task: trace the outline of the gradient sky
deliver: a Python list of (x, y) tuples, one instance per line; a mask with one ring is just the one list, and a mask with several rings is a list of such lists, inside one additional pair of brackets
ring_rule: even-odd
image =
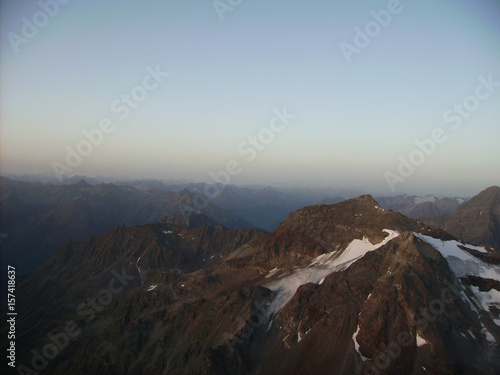
[[(101, 119), (110, 118), (116, 127), (71, 173), (76, 174), (211, 181), (209, 173), (224, 169), (228, 160), (238, 160), (243, 171), (230, 179), (235, 184), (254, 183), (352, 187), (379, 194), (432, 193), (439, 195), (472, 195), (491, 185), (500, 185), (500, 86), (455, 130), (443, 118), (444, 112), (474, 93), (480, 76), (500, 82), (500, 3), (496, 1), (424, 0), (399, 2), (400, 12), (348, 63), (340, 47), (342, 42), (354, 45), (355, 27), (362, 29), (374, 19), (370, 11), (388, 9), (388, 1), (291, 1), (247, 0), (225, 13), (222, 21), (210, 0), (173, 1), (73, 0), (62, 6), (54, 17), (15, 52), (8, 33), (22, 35), (23, 17), (30, 21), (42, 9), (36, 0), (2, 0), (1, 41), (1, 170), (3, 174), (53, 173), (52, 162), (65, 163), (66, 146), (74, 148), (83, 140), (82, 130), (97, 128)], [(415, 140), (429, 138), (434, 128), (443, 128), (448, 138), (407, 178), (390, 190), (383, 173), (397, 171), (400, 155), (406, 158), (416, 149)], [(157, 67), (171, 74), (123, 121), (110, 109), (111, 103), (143, 81), (148, 66)], [(297, 117), (249, 163), (237, 146), (269, 125), (273, 110), (285, 108)]]

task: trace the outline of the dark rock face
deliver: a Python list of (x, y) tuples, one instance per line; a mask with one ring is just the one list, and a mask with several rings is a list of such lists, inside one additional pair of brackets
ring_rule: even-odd
[[(371, 373), (398, 374), (418, 374), (423, 366), (431, 373), (473, 373), (484, 360), (484, 347), (462, 337), (460, 333), (470, 330), (479, 337), (481, 328), (477, 319), (466, 304), (450, 291), (454, 278), (448, 268), (446, 261), (428, 244), (407, 233), (392, 241), (375, 252), (371, 252), (344, 271), (330, 274), (320, 286), (309, 284), (302, 286), (294, 297), (276, 316), (274, 325), (283, 327), (272, 340), (270, 358), (281, 358), (278, 362), (270, 359), (263, 366), (265, 374), (282, 373), (299, 373), (310, 374), (328, 369), (328, 373), (341, 374)], [(360, 353), (356, 352), (353, 336), (355, 332)], [(417, 335), (428, 343), (420, 347)], [(492, 365), (485, 373), (495, 373)], [(278, 345), (283, 339), (285, 344)], [(303, 361), (304, 355), (309, 360)]]
[(456, 237), (473, 244), (482, 245), (490, 245), (500, 249), (500, 187), (492, 186), (477, 195), (461, 205), (454, 214), (421, 219), (429, 225), (443, 229)]
[(193, 229), (197, 227), (204, 226), (217, 226), (222, 225), (215, 220), (203, 214), (195, 214), (191, 213), (190, 215), (177, 214), (171, 215), (167, 215), (163, 217), (158, 220), (159, 223), (167, 223), (179, 225), (184, 226), (190, 229)]
[[(500, 309), (483, 310), (473, 298), (474, 287), (486, 292), (498, 290), (498, 282), (473, 274), (456, 275), (443, 255), (424, 238), (431, 236), (454, 244), (453, 237), (400, 214), (380, 208), (371, 196), (363, 196), (333, 205), (316, 205), (293, 212), (271, 234), (257, 229), (230, 230), (222, 226), (194, 225), (190, 228), (171, 221), (132, 227), (120, 226), (102, 236), (67, 244), (20, 286), (19, 317), (18, 363), (33, 369), (33, 349), (41, 354), (53, 337), (71, 323), (75, 323), (74, 337), (41, 369), (41, 373), (62, 374), (385, 374), (497, 374), (500, 370), (499, 341), (500, 330), (493, 320), (499, 318)], [(494, 249), (482, 250), (469, 247), (467, 254), (493, 269), (500, 253)], [(363, 246), (370, 249), (335, 268), (324, 259), (334, 262), (349, 251), (362, 251)], [(285, 293), (282, 288), (293, 291), (280, 309), (276, 303)], [(389, 241), (384, 228), (402, 233)], [(277, 281), (283, 288), (273, 287)]]
[(321, 242), (330, 251), (340, 244), (344, 245), (356, 238), (361, 239), (365, 236), (373, 243), (379, 243), (386, 237), (382, 230), (388, 228), (401, 232), (406, 231), (416, 231), (424, 233), (432, 233), (437, 236), (450, 236), (436, 231), (425, 225), (398, 213), (381, 208), (375, 199), (368, 195), (345, 201), (332, 205), (323, 205), (311, 206), (292, 212), (277, 229), (287, 228), (298, 234), (307, 235)]

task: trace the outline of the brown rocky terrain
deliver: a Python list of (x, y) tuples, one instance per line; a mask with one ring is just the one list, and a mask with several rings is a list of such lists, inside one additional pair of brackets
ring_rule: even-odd
[(488, 245), (500, 248), (500, 187), (493, 186), (486, 189), (460, 206), (455, 212), (449, 215), (445, 215), (422, 218), (424, 222), (431, 226), (443, 229), (456, 237), (473, 244), (482, 245)]
[[(40, 373), (61, 374), (370, 374), (496, 374), (500, 371), (499, 338), (500, 302), (483, 298), (498, 289), (499, 251), (493, 248), (479, 248), (455, 241), (451, 235), (394, 212), (382, 209), (371, 196), (363, 196), (333, 205), (317, 205), (294, 211), (271, 233), (255, 229), (230, 230), (222, 226), (196, 225), (189, 227), (173, 221), (129, 227), (121, 226), (103, 235), (67, 244), (20, 286), (18, 329), (18, 364)], [(478, 267), (464, 267), (448, 254), (448, 250)], [(206, 218), (193, 216), (193, 222)]]
[[(473, 373), (490, 352), (484, 339), (482, 345), (461, 335), (470, 330), (475, 337), (481, 337), (481, 326), (478, 319), (466, 303), (455, 295), (452, 303), (442, 302), (443, 309), (436, 314), (421, 311), (430, 309), (434, 301), (442, 301), (443, 291), (449, 292), (449, 285), (453, 285), (454, 278), (445, 261), (430, 245), (407, 232), (376, 251), (371, 252), (344, 271), (330, 274), (321, 285), (307, 284), (301, 287), (293, 298), (277, 315), (274, 323), (276, 335), (268, 345), (270, 352), (263, 366), (262, 374), (285, 373), (307, 374), (317, 372), (337, 374), (366, 373), (403, 374), (424, 373)], [(419, 346), (417, 335), (427, 341), (424, 346)], [(354, 332), (360, 351), (356, 351), (353, 336)], [(496, 367), (492, 366), (487, 372), (494, 373)], [(424, 317), (426, 313), (431, 316), (427, 321)]]

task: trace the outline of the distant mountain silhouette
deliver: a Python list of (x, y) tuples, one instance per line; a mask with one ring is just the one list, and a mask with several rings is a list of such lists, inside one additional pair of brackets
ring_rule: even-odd
[[(82, 240), (92, 235), (99, 235), (111, 230), (119, 225), (130, 225), (152, 223), (167, 215), (201, 213), (229, 228), (239, 229), (253, 225), (234, 214), (207, 201), (206, 205), (196, 205), (194, 201), (196, 194), (187, 190), (176, 192), (155, 190), (146, 192), (127, 186), (117, 186), (113, 184), (90, 185), (83, 178), (70, 185), (56, 185), (13, 181), (3, 177), (0, 181), (1, 215), (0, 233), (6, 233), (8, 237), (2, 240), (3, 261), (18, 266), (18, 273), (20, 278), (31, 272), (44, 261), (48, 259), (56, 250), (69, 241)], [(190, 207), (191, 211), (186, 211), (186, 207)]]
[(382, 207), (391, 210), (400, 212), (406, 216), (416, 219), (429, 216), (434, 216), (444, 214), (452, 214), (467, 198), (442, 198), (440, 199), (432, 195), (430, 195), (423, 197), (404, 195), (398, 195), (400, 196), (386, 197), (378, 197), (376, 198)]

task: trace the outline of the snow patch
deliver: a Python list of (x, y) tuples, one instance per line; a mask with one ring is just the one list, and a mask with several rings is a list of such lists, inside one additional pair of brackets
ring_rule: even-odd
[(415, 236), (428, 243), (441, 253), (443, 257), (447, 260), (451, 270), (453, 271), (458, 278), (464, 277), (468, 275), (472, 275), (484, 278), (494, 279), (495, 280), (500, 281), (500, 267), (490, 265), (475, 257), (466, 251), (460, 248), (459, 245), (463, 246), (460, 242), (453, 240), (445, 241), (428, 236), (416, 233)]
[(488, 252), (485, 247), (470, 245), (471, 244), (467, 244), (462, 246), (465, 247), (469, 249), (478, 251), (482, 253), (486, 253), (487, 254)]
[(420, 347), (425, 345), (429, 343), (417, 333), (416, 340), (417, 347)]
[(341, 265), (358, 259), (362, 257), (367, 253), (371, 251), (375, 250), (389, 242), (391, 240), (399, 236), (398, 232), (386, 229), (383, 231), (389, 234), (381, 243), (375, 244), (371, 244), (367, 238), (364, 238), (361, 240), (356, 239), (351, 242), (338, 258), (334, 259), (332, 264)]
[(276, 268), (273, 269), (268, 272), (268, 273), (265, 277), (265, 278), (269, 278), (271, 277), (280, 271), (282, 269), (280, 269), (276, 267)]
[(500, 291), (493, 288), (486, 292), (480, 291), (478, 287), (471, 285), (469, 287), (474, 294), (479, 305), (482, 309), (488, 312), (490, 311), (490, 306), (495, 306), (500, 309)]
[(170, 230), (168, 231), (162, 231), (162, 233), (167, 234), (173, 234), (174, 232)]
[(496, 340), (494, 336), (489, 332), (487, 328), (483, 325), (483, 327), (481, 331), (481, 333), (485, 335), (486, 340), (491, 343), (496, 343)]
[(270, 330), (272, 326), (274, 320), (270, 320), (269, 324), (267, 328), (266, 332)]
[(158, 286), (156, 285), (153, 285), (149, 286), (149, 287), (146, 292), (148, 292), (153, 290)]
[(466, 332), (468, 332), (470, 337), (475, 338), (476, 338), (471, 330), (470, 329)]
[(436, 199), (434, 196), (430, 195), (423, 197), (415, 197), (414, 199), (414, 203), (416, 204), (420, 204), (428, 202), (435, 203)]
[(360, 326), (358, 325), (356, 330), (353, 335), (352, 338), (355, 348), (355, 349), (358, 353), (363, 361), (364, 361), (368, 360), (368, 358), (363, 356), (360, 352), (359, 350), (360, 346), (357, 341), (357, 336), (359, 332)]
[(366, 238), (353, 240), (342, 253), (338, 256), (339, 251), (334, 251), (329, 253), (320, 255), (311, 262), (308, 267), (295, 269), (289, 274), (283, 274), (277, 279), (263, 286), (265, 286), (277, 293), (277, 297), (273, 301), (269, 310), (270, 315), (277, 312), (291, 300), (300, 286), (309, 283), (317, 284), (329, 274), (347, 269), (353, 263), (364, 256), (368, 252), (376, 250), (398, 236), (398, 232), (387, 229), (383, 230), (389, 235), (381, 242), (377, 244), (373, 244)]
[(463, 302), (468, 304), (473, 311), (479, 314), (479, 312), (476, 307), (473, 303), (465, 293), (464, 291), (460, 291), (460, 295)]

